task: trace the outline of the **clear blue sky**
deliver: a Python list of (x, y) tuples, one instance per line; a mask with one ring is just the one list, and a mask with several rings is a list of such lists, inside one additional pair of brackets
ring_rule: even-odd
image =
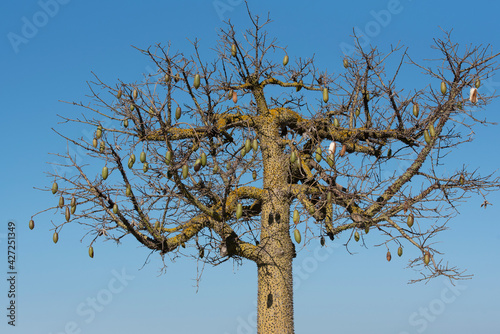
[[(85, 231), (79, 225), (64, 230), (57, 245), (53, 245), (50, 219), (55, 219), (51, 212), (39, 217), (32, 232), (27, 227), (31, 215), (53, 204), (54, 196), (34, 189), (52, 183), (44, 174), (52, 168), (45, 162), (58, 160), (47, 152), (64, 152), (67, 144), (50, 130), (59, 120), (55, 114), (75, 115), (79, 110), (57, 100), (89, 102), (86, 81), (92, 80), (91, 70), (111, 85), (119, 78), (126, 82), (140, 79), (150, 63), (130, 45), (144, 48), (158, 42), (172, 42), (172, 47), (188, 54), (191, 50), (187, 39), (201, 38), (201, 51), (210, 52), (223, 19), (232, 18), (240, 28), (249, 26), (245, 7), (240, 0), (142, 1), (58, 1), (58, 7), (42, 5), (53, 1), (3, 1), (0, 7), (0, 95), (2, 102), (1, 158), (0, 253), (2, 273), (6, 272), (6, 223), (10, 220), (17, 222), (18, 257), (18, 325), (15, 330), (6, 325), (7, 289), (5, 278), (0, 282), (0, 333), (136, 333), (141, 332), (227, 334), (255, 332), (256, 268), (251, 262), (238, 268), (229, 263), (216, 268), (205, 268), (199, 292), (194, 288), (197, 269), (195, 261), (182, 259), (169, 264), (166, 275), (159, 275), (161, 263), (157, 254), (142, 268), (149, 252), (128, 238), (121, 246), (98, 242), (94, 260), (87, 256), (88, 238), (80, 242)], [(385, 249), (368, 240), (368, 250), (354, 244), (357, 255), (350, 256), (342, 246), (343, 238), (330, 245), (330, 254), (313, 244), (296, 258), (295, 324), (297, 333), (380, 333), (389, 334), (440, 333), (500, 333), (500, 297), (498, 256), (500, 252), (500, 193), (488, 197), (493, 206), (480, 209), (481, 198), (473, 197), (460, 207), (461, 214), (450, 222), (451, 229), (439, 236), (440, 246), (450, 264), (465, 268), (475, 276), (452, 291), (441, 277), (427, 284), (407, 285), (409, 280), (419, 275), (407, 268), (407, 257), (385, 261)], [(341, 69), (342, 45), (350, 44), (353, 26), (370, 34), (370, 42), (384, 49), (400, 41), (409, 47), (409, 53), (417, 59), (431, 58), (436, 55), (430, 48), (434, 37), (443, 37), (440, 28), (453, 30), (454, 40), (461, 44), (493, 44), (493, 51), (500, 52), (498, 16), (500, 5), (497, 1), (372, 1), (253, 1), (251, 7), (254, 12), (265, 16), (269, 10), (274, 21), (268, 28), (292, 58), (316, 55), (318, 67), (334, 72)], [(500, 161), (498, 126), (475, 127), (475, 142), (461, 147), (453, 156), (452, 163), (465, 164), (486, 174), (497, 169)], [(500, 122), (500, 101), (496, 101), (479, 115), (493, 122)], [(490, 89), (500, 89), (500, 75), (490, 81)], [(13, 33), (25, 38), (21, 43), (11, 43)], [(36, 31), (27, 29), (34, 22), (38, 24)], [(392, 9), (390, 17), (379, 14)], [(76, 129), (73, 136), (81, 136), (81, 129)]]

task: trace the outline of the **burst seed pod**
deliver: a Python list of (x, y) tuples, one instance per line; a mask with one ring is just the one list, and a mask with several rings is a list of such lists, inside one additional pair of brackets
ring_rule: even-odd
[(98, 144), (98, 142), (96, 138), (93, 138), (92, 144), (94, 148), (97, 148)]
[(194, 80), (193, 85), (195, 89), (198, 89), (200, 86), (200, 75), (198, 74), (196, 74), (194, 78)]
[(320, 245), (323, 246), (325, 245), (325, 240), (324, 236), (321, 236), (320, 239)]
[(236, 57), (237, 53), (237, 48), (235, 44), (232, 44), (231, 47), (231, 55), (234, 57)]
[(254, 138), (252, 143), (252, 147), (255, 152), (257, 152), (258, 148), (258, 143), (257, 139)]
[(386, 256), (387, 261), (389, 261), (390, 262), (392, 258), (390, 251), (388, 249)]
[(55, 194), (58, 190), (58, 185), (55, 181), (52, 186), (52, 190), (51, 188), (52, 194)]
[(254, 181), (257, 179), (257, 172), (254, 170), (252, 173), (252, 177)]
[(146, 154), (143, 150), (140, 154), (140, 159), (141, 163), (145, 163), (146, 161)]
[(90, 245), (89, 250), (88, 252), (90, 257), (93, 258), (94, 256), (94, 251), (92, 245), (91, 247)]
[(474, 104), (477, 103), (478, 99), (478, 97), (477, 88), (471, 88), (470, 91), (470, 99), (469, 97), (470, 102)]
[(339, 127), (340, 123), (339, 125), (339, 122), (337, 118), (334, 118), (334, 122), (333, 123), (334, 127)]
[(129, 123), (128, 120), (129, 119), (125, 119), (124, 121), (123, 119), (123, 126), (126, 128), (128, 128)]
[(440, 86), (441, 92), (444, 96), (445, 95), (447, 91), (447, 86), (445, 82), (443, 81), (441, 84), (441, 88)]
[(113, 206), (113, 212), (114, 214), (118, 214), (119, 209), (117, 204), (115, 203)]
[(478, 77), (475, 81), (475, 88), (478, 89), (480, 87), (481, 83), (480, 79)]
[(102, 176), (103, 180), (106, 180), (108, 176), (108, 169), (105, 165), (105, 167), (103, 167), (102, 172)]
[(56, 232), (54, 232), (53, 237), (53, 242), (56, 243), (58, 242), (58, 233)]
[(241, 217), (243, 212), (242, 209), (243, 211), (242, 204), (240, 203), (237, 204), (236, 213), (236, 219), (242, 218)]
[(297, 229), (294, 230), (294, 236), (295, 240), (299, 245), (301, 241), (301, 235), (299, 230)]
[(427, 266), (430, 262), (430, 255), (429, 251), (425, 251), (424, 256), (424, 264)]
[(345, 155), (346, 151), (346, 145), (344, 144), (343, 143), (342, 148), (339, 154), (341, 158), (342, 157)]
[(100, 153), (103, 153), (105, 150), (105, 144), (102, 140), (100, 143), (100, 149), (99, 147)]
[(410, 213), (407, 218), (407, 223), (408, 227), (412, 228), (411, 227), (413, 226), (414, 222), (414, 217), (413, 213)]
[(131, 187), (132, 186), (128, 185), (126, 187), (126, 195), (127, 197), (131, 197), (132, 196), (132, 192)]
[(198, 157), (198, 160), (197, 158), (194, 165), (194, 169), (196, 173), (197, 172), (200, 170), (201, 166), (201, 161)]
[(354, 238), (356, 242), (358, 242), (360, 238), (360, 235), (358, 231), (356, 231), (354, 235)]
[(429, 126), (429, 132), (431, 137), (434, 138), (436, 135), (434, 125), (431, 123)]
[(397, 253), (399, 257), (401, 257), (403, 253), (403, 250), (401, 246), (398, 248), (398, 249)]
[(250, 139), (247, 138), (245, 142), (245, 148), (247, 152), (250, 152), (251, 148), (252, 150), (251, 143)]
[(328, 89), (325, 87), (323, 90), (323, 100), (326, 104), (328, 102), (329, 98)]
[(122, 96), (122, 90), (120, 90), (122, 89), (118, 90), (118, 92), (116, 96), (119, 100)]
[(29, 222), (29, 227), (32, 231), (34, 228), (34, 222), (35, 221), (31, 220)]
[(283, 65), (286, 66), (288, 64), (289, 60), (289, 56), (287, 55), (285, 55), (283, 59)]
[(71, 216), (70, 212), (70, 208), (67, 206), (66, 205), (65, 212), (65, 217), (66, 221), (69, 221)]
[(207, 157), (205, 153), (203, 151), (201, 154), (201, 164), (203, 167), (206, 166), (207, 162)]
[(348, 68), (349, 66), (349, 62), (346, 57), (345, 59), (344, 57), (343, 62), (343, 64), (344, 68)]
[(236, 105), (238, 98), (237, 93), (238, 92), (234, 91), (232, 93), (232, 100)]
[(176, 120), (180, 119), (181, 115), (181, 109), (179, 105), (176, 109), (175, 116)]
[(295, 224), (299, 224), (298, 223), (300, 219), (300, 215), (298, 211), (298, 210), (295, 209), (293, 213), (293, 221)]
[(296, 161), (297, 157), (295, 151), (292, 151), (290, 158), (290, 162), (293, 163)]
[(171, 151), (167, 151), (165, 157), (165, 163), (168, 165), (170, 165), (172, 158), (172, 153)]
[(64, 200), (63, 196), (60, 196), (58, 204), (59, 208), (62, 208), (64, 205)]
[(146, 162), (144, 163), (143, 164), (143, 172), (146, 173), (148, 171), (149, 167), (148, 163)]
[(430, 144), (431, 142), (431, 138), (430, 138), (428, 130), (424, 130), (424, 138), (427, 144)]
[(183, 165), (182, 169), (182, 173), (183, 179), (186, 179), (188, 175), (189, 169), (187, 165), (185, 165), (187, 164)]
[(296, 92), (300, 91), (302, 88), (303, 84), (303, 80), (302, 79), (298, 82), (298, 86), (296, 86)]
[(413, 115), (416, 117), (418, 117), (419, 113), (419, 106), (418, 104), (414, 104), (413, 107)]

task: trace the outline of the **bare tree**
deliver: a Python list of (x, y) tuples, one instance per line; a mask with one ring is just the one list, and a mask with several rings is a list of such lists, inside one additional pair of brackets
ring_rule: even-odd
[[(258, 272), (258, 333), (293, 333), (292, 265), (297, 244), (318, 240), (323, 245), (343, 232), (349, 235), (346, 247), (367, 237), (369, 230), (383, 234), (389, 262), (394, 251), (401, 257), (404, 247), (417, 247), (422, 255), (409, 261), (409, 266), (418, 268), (422, 275), (415, 282), (443, 275), (453, 280), (469, 278), (463, 271), (445, 264), (431, 241), (457, 213), (456, 205), (473, 193), (484, 195), (500, 186), (499, 178), (492, 175), (483, 176), (464, 167), (442, 168), (445, 156), (463, 142), (471, 141), (473, 132), (463, 132), (477, 123), (488, 124), (474, 116), (494, 98), (480, 91), (480, 81), (497, 69), (490, 47), (460, 47), (452, 42), (449, 34), (435, 41), (435, 49), (441, 54), (437, 68), (420, 66), (413, 61), (402, 47), (395, 47), (385, 56), (375, 49), (363, 50), (358, 43), (356, 55), (343, 58), (344, 72), (335, 75), (316, 69), (314, 59), (291, 59), (263, 29), (270, 21), (249, 14), (252, 28), (238, 41), (233, 25), (229, 22), (216, 48), (217, 59), (211, 63), (204, 62), (197, 41), (193, 42), (194, 53), (190, 58), (159, 45), (140, 51), (150, 58), (157, 70), (138, 83), (120, 83), (111, 86), (97, 79), (89, 85), (93, 104), (73, 103), (86, 110), (80, 118), (63, 120), (95, 129), (95, 139), (65, 137), (71, 145), (82, 149), (99, 164), (80, 165), (69, 151), (62, 155), (78, 173), (72, 176), (50, 174), (54, 181), (52, 192), (60, 196), (59, 206), (47, 209), (62, 211), (66, 219), (54, 225), (54, 243), (66, 224), (76, 222), (87, 226), (93, 236), (88, 253), (94, 257), (93, 245), (98, 238), (119, 241), (130, 234), (141, 244), (163, 257), (193, 256), (203, 263), (217, 265), (231, 259), (240, 262), (245, 259), (256, 263)], [(398, 73), (406, 66), (416, 66), (428, 76), (430, 85), (418, 90), (397, 88)], [(384, 68), (388, 62), (393, 70)]]

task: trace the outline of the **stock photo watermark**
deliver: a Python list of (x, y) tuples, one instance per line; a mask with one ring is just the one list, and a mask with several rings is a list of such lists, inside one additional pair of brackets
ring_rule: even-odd
[(16, 54), (20, 52), (20, 46), (28, 44), (30, 41), (38, 35), (39, 31), (49, 23), (51, 19), (55, 17), (59, 12), (62, 6), (67, 4), (72, 0), (40, 0), (36, 3), (40, 9), (30, 16), (29, 17), (23, 16), (21, 19), (21, 28), (16, 32), (11, 31), (6, 35), (11, 45), (13, 50)]
[(234, 11), (235, 8), (243, 3), (243, 0), (216, 0), (212, 2), (214, 9), (218, 16), (221, 21), (225, 21), (225, 15), (226, 13)]
[(135, 277), (126, 273), (125, 268), (122, 268), (121, 272), (114, 270), (111, 271), (112, 277), (108, 282), (107, 286), (96, 293), (95, 296), (88, 297), (82, 302), (77, 305), (76, 310), (76, 314), (80, 317), (78, 321), (72, 320), (65, 323), (63, 330), (56, 332), (51, 332), (48, 334), (78, 334), (82, 333), (82, 324), (90, 324), (97, 316), (97, 314), (103, 312), (106, 306), (112, 302), (115, 296), (123, 291)]

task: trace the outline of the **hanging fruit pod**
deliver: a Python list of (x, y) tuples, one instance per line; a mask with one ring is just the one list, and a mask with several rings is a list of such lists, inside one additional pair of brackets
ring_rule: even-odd
[(419, 113), (419, 106), (418, 104), (414, 104), (413, 107), (413, 115), (416, 117), (418, 117)]
[(470, 102), (474, 104), (477, 103), (478, 99), (478, 97), (477, 88), (471, 88), (470, 91), (470, 99), (469, 97)]
[(219, 171), (219, 167), (217, 163), (215, 163), (213, 167), (213, 173), (217, 173)]
[(324, 236), (321, 236), (320, 239), (320, 245), (323, 246), (325, 245), (325, 240)]
[(137, 99), (138, 95), (138, 93), (137, 89), (134, 89), (133, 94), (133, 99)]
[(196, 74), (194, 78), (194, 80), (193, 85), (195, 89), (198, 89), (200, 86), (200, 75), (198, 74)]
[(252, 143), (252, 147), (255, 152), (257, 152), (258, 148), (258, 143), (257, 139), (254, 138)]
[(118, 90), (118, 92), (116, 96), (119, 100), (122, 96), (122, 90), (120, 90), (122, 89)]
[(478, 88), (480, 87), (481, 83), (480, 79), (478, 77), (475, 81), (475, 88), (479, 89)]
[(34, 228), (34, 222), (35, 221), (31, 220), (29, 222), (29, 227), (32, 231)]
[(430, 262), (430, 255), (429, 251), (425, 251), (424, 256), (424, 264), (427, 266)]
[(388, 249), (386, 256), (387, 261), (389, 261), (390, 262), (392, 258), (390, 251)]
[(106, 180), (108, 176), (108, 169), (105, 165), (105, 167), (103, 167), (102, 172), (102, 176), (103, 180)]
[(392, 150), (393, 149), (389, 148), (387, 153), (387, 157), (390, 158), (392, 157)]
[(245, 142), (245, 150), (248, 152), (250, 152), (251, 148), (252, 150), (251, 143), (250, 139), (247, 138)]
[(51, 188), (52, 194), (55, 194), (58, 190), (58, 185), (55, 181), (52, 186), (52, 190)]
[(140, 159), (141, 163), (145, 163), (146, 161), (146, 154), (143, 150), (140, 154)]
[(441, 91), (441, 92), (444, 96), (446, 94), (447, 90), (447, 86), (445, 82), (443, 80), (440, 87)]
[(298, 223), (300, 219), (300, 216), (299, 211), (295, 209), (293, 213), (293, 221), (295, 224), (299, 224)]
[(325, 88), (323, 88), (323, 100), (326, 104), (327, 103), (329, 99), (329, 95), (328, 90), (325, 86)]
[(337, 118), (334, 118), (334, 122), (333, 123), (334, 127), (339, 127), (340, 123), (339, 125), (339, 122)]
[(320, 147), (317, 147), (316, 152), (316, 157), (315, 157), (317, 162), (320, 162), (321, 160), (321, 155), (322, 151)]
[(66, 221), (69, 221), (71, 216), (70, 212), (70, 208), (67, 206), (66, 205), (65, 212), (65, 217)]
[(237, 204), (236, 213), (236, 219), (242, 218), (241, 217), (243, 212), (242, 209), (243, 211), (242, 204), (240, 203)]
[(242, 158), (243, 157), (246, 155), (246, 151), (245, 147), (243, 147), (240, 153)]
[(155, 114), (155, 112), (153, 107), (149, 107), (148, 112), (148, 113), (152, 118)]
[(201, 154), (201, 164), (203, 167), (206, 166), (207, 162), (207, 157), (205, 153), (203, 151)]
[(119, 209), (117, 204), (115, 203), (113, 206), (113, 212), (114, 214), (118, 214)]
[(98, 144), (98, 142), (96, 138), (93, 138), (92, 144), (94, 148), (97, 148)]
[(102, 136), (102, 127), (99, 126), (96, 131), (95, 136), (96, 139), (100, 139)]
[(414, 217), (413, 213), (410, 213), (407, 218), (407, 224), (410, 229), (413, 226), (414, 222)]
[(102, 153), (105, 151), (105, 143), (102, 141), (100, 141), (100, 146), (99, 150), (101, 154)]
[(346, 67), (346, 70), (349, 66), (349, 62), (347, 58), (344, 58), (343, 61), (343, 65), (345, 69)]
[(342, 157), (345, 155), (346, 151), (346, 145), (344, 144), (343, 143), (342, 148), (339, 154), (341, 158)]
[(232, 101), (236, 104), (238, 99), (237, 92), (233, 90), (232, 95)]
[(426, 143), (429, 144), (431, 143), (431, 138), (430, 138), (428, 130), (424, 130), (424, 138)]
[(56, 232), (54, 232), (53, 237), (53, 242), (56, 243), (58, 242), (58, 233)]
[(165, 74), (164, 79), (166, 83), (169, 83), (171, 79), (170, 75), (169, 74)]
[(175, 116), (176, 120), (180, 119), (181, 115), (181, 108), (179, 105), (176, 109)]
[(254, 170), (252, 173), (252, 177), (254, 181), (257, 179), (257, 172)]
[(287, 55), (285, 55), (283, 59), (283, 65), (286, 66), (288, 64), (289, 60), (289, 56)]
[(172, 153), (171, 151), (167, 151), (165, 157), (165, 163), (168, 165), (170, 165), (172, 158)]
[(76, 207), (76, 200), (74, 196), (73, 196), (70, 202), (70, 206), (72, 207)]
[(235, 44), (232, 44), (231, 47), (231, 55), (234, 57), (236, 57), (237, 53), (237, 48)]
[(401, 246), (398, 248), (398, 249), (397, 253), (399, 257), (401, 257), (403, 253), (403, 250)]
[(178, 72), (174, 77), (174, 80), (176, 84), (180, 79), (180, 76)]
[(330, 145), (329, 146), (329, 155), (333, 157), (335, 153), (336, 147), (336, 143), (332, 141)]
[(358, 117), (360, 116), (360, 107), (357, 107), (355, 111), (355, 116)]
[(460, 185), (464, 185), (465, 181), (464, 175), (462, 173), (459, 178), (459, 181)]
[(293, 163), (296, 161), (297, 157), (295, 151), (292, 151), (290, 158), (290, 162)]
[(433, 123), (430, 123), (429, 128), (429, 133), (432, 138), (434, 138), (436, 136), (435, 129)]
[(354, 235), (354, 239), (357, 243), (359, 241), (360, 237), (360, 235), (358, 231), (356, 231)]
[(134, 111), (135, 109), (135, 105), (134, 104), (130, 104), (129, 108), (131, 110), (129, 111)]
[(148, 171), (149, 167), (148, 163), (146, 162), (144, 162), (143, 165), (143, 172), (146, 173)]
[(328, 164), (331, 167), (329, 168), (333, 168), (334, 166), (334, 161), (332, 157), (332, 156), (329, 155), (326, 160)]
[(130, 185), (127, 185), (126, 188), (126, 195), (127, 197), (131, 197), (132, 195), (132, 190)]
[(196, 159), (194, 166), (194, 171), (197, 172), (200, 170), (201, 166), (201, 159), (197, 158), (199, 159)]
[(299, 245), (301, 241), (301, 235), (299, 230), (297, 229), (294, 230), (294, 236), (295, 240)]
[(129, 124), (128, 119), (124, 119), (123, 121), (123, 125), (126, 129), (127, 128)]
[(90, 246), (89, 249), (88, 253), (89, 253), (90, 258), (93, 258), (94, 256), (94, 251), (92, 246)]
[(63, 196), (60, 196), (58, 204), (59, 208), (62, 208), (64, 205), (64, 200)]
[(183, 179), (186, 179), (188, 175), (189, 169), (187, 165), (185, 165), (187, 164), (183, 165), (182, 169), (182, 173)]

